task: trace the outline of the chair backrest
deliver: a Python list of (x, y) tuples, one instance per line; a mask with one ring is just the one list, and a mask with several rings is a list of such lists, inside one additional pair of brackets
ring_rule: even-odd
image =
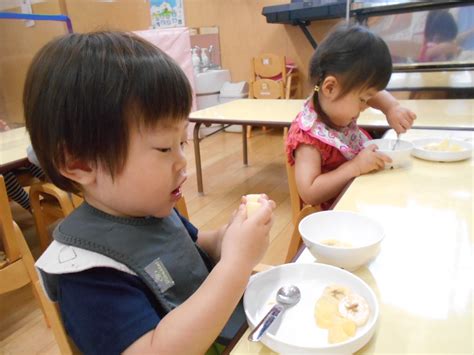
[(253, 58), (252, 60), (253, 80), (267, 78), (267, 79), (276, 77), (281, 75), (281, 81), (286, 84), (287, 75), (286, 66), (286, 58), (283, 56), (279, 56), (275, 54), (269, 53), (264, 53), (260, 55)]
[(268, 79), (258, 79), (250, 83), (250, 88), (249, 97), (257, 99), (283, 99), (285, 94), (284, 93), (284, 84), (280, 81), (276, 81)]
[(39, 303), (47, 324), (51, 326), (61, 354), (74, 354), (79, 353), (76, 347), (69, 339), (64, 329), (60, 315), (55, 305), (49, 301), (43, 291), (34, 266), (34, 259), (21, 231), (13, 219), (7, 195), (3, 176), (0, 175), (0, 236), (3, 242), (7, 258), (7, 262), (0, 270), (0, 294), (12, 291), (31, 283), (33, 287), (34, 294)]

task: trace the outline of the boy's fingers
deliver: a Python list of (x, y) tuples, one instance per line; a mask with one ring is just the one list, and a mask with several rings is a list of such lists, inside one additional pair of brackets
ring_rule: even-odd
[(242, 203), (239, 206), (238, 210), (236, 211), (234, 217), (233, 215), (232, 223), (242, 223), (246, 218), (246, 205)]

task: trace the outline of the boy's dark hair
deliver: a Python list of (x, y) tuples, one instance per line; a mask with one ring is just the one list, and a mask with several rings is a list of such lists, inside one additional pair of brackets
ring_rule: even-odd
[(426, 19), (424, 32), (425, 40), (429, 42), (434, 40), (436, 35), (439, 42), (444, 42), (451, 41), (455, 39), (458, 33), (458, 27), (454, 18), (452, 14), (447, 10), (436, 10), (434, 11), (430, 11), (427, 16)]
[(58, 169), (65, 166), (67, 157), (83, 162), (96, 165), (100, 164), (108, 169), (112, 177), (121, 172), (126, 161), (129, 144), (129, 130), (133, 125), (151, 127), (158, 122), (175, 121), (186, 119), (192, 107), (192, 91), (187, 78), (176, 62), (154, 45), (131, 33), (111, 32), (98, 32), (85, 34), (71, 34), (52, 40), (36, 54), (29, 69), (25, 84), (23, 99), (26, 124), (33, 148), (43, 169), (54, 184), (67, 191), (78, 192), (77, 184), (61, 175)]
[[(342, 89), (339, 96), (342, 97), (354, 89), (373, 88), (380, 90), (384, 89), (388, 84), (392, 71), (392, 62), (388, 47), (384, 41), (379, 37), (366, 28), (358, 25), (343, 25), (338, 27), (327, 36), (319, 45), (313, 54), (309, 66), (309, 77), (313, 85), (320, 85), (328, 75), (333, 75), (340, 81)], [(317, 101), (317, 95), (314, 95), (314, 100)]]

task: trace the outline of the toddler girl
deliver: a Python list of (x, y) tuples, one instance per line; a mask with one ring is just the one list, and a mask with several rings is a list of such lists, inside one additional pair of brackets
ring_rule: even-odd
[(296, 183), (300, 197), (307, 204), (316, 205), (321, 204), (322, 209), (329, 209), (343, 188), (352, 178), (384, 167), (385, 162), (390, 162), (390, 158), (378, 152), (373, 144), (364, 149), (364, 143), (371, 139), (368, 133), (356, 125), (359, 114), (369, 106), (379, 109), (386, 115), (388, 123), (399, 133), (405, 132), (412, 124), (416, 117), (414, 113), (402, 107), (388, 92), (384, 91), (392, 73), (392, 63), (390, 53), (384, 41), (364, 27), (358, 26), (341, 26), (330, 34), (319, 46), (311, 58), (309, 72), (314, 90), (291, 125), (286, 142), (286, 150), (290, 164), (295, 165), (295, 173)]

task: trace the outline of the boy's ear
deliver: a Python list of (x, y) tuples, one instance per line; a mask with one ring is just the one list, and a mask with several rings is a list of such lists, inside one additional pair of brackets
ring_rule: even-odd
[(339, 84), (337, 78), (331, 75), (328, 75), (324, 80), (320, 89), (325, 96), (331, 99), (335, 99), (338, 95), (339, 89)]
[(66, 155), (65, 159), (66, 161), (65, 165), (59, 169), (60, 173), (64, 176), (73, 181), (83, 186), (88, 185), (94, 182), (96, 177), (96, 169), (90, 166), (90, 164), (84, 162), (77, 159), (75, 159), (70, 156)]

